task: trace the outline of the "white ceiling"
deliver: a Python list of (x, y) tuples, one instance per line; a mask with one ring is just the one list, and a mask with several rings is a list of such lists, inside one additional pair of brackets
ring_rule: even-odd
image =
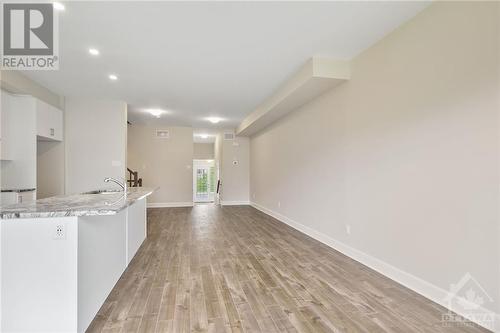
[[(167, 125), (183, 125), (210, 130), (236, 127), (245, 116), (252, 111), (313, 55), (328, 56), (340, 59), (348, 59), (358, 54), (427, 6), (427, 2), (177, 2), (112, 1), (108, 2), (65, 2), (66, 10), (60, 13), (60, 71), (25, 71), (27, 75), (56, 92), (68, 96), (87, 96), (125, 100), (129, 105), (129, 118), (131, 122)], [(158, 119), (142, 111), (145, 107), (169, 110), (167, 114)], [(225, 119), (217, 124), (211, 124), (203, 118), (215, 116)], [(87, 52), (91, 46), (100, 50), (100, 56), (94, 57)], [(120, 79), (112, 83), (108, 78), (109, 73), (116, 73)]]

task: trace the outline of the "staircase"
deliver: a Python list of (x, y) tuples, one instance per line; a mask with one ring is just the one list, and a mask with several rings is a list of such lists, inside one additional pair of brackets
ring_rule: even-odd
[(138, 173), (137, 171), (134, 171), (128, 168), (127, 169), (128, 173), (129, 173), (127, 181), (129, 187), (142, 187), (142, 178), (139, 178)]

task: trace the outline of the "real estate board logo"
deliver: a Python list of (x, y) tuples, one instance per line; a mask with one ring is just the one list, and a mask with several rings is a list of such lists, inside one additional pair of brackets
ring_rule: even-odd
[(2, 37), (1, 70), (54, 70), (58, 69), (59, 60), (58, 53), (58, 26), (57, 15), (54, 10), (54, 5), (51, 3), (2, 3)]
[(495, 329), (495, 313), (487, 309), (494, 301), (481, 285), (470, 273), (466, 273), (458, 282), (450, 285), (450, 289), (443, 301), (449, 311), (442, 314), (442, 322), (447, 326), (453, 325), (466, 326), (473, 326), (477, 324), (491, 330)]

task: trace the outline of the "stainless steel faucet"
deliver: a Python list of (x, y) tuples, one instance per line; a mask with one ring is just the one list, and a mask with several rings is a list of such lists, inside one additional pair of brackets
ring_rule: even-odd
[(113, 182), (120, 186), (125, 194), (127, 194), (127, 183), (125, 179), (123, 182), (122, 182), (116, 179), (111, 177), (108, 177), (104, 179), (104, 182), (108, 183), (109, 182)]

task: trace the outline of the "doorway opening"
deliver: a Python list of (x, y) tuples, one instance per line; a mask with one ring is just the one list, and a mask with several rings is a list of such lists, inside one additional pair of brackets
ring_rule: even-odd
[(198, 160), (194, 159), (193, 162), (193, 201), (196, 203), (209, 203), (214, 202), (215, 198), (215, 194), (217, 182), (217, 178), (215, 165), (214, 160)]

